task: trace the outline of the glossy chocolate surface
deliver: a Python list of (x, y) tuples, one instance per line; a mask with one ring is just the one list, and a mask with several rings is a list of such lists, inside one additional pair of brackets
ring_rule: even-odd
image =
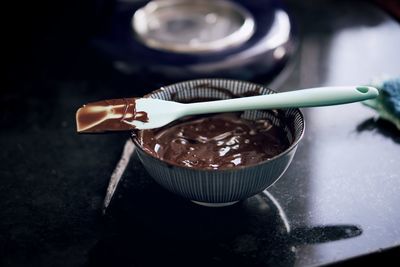
[(252, 165), (271, 158), (284, 151), (289, 145), (289, 141), (281, 128), (274, 125), (267, 119), (261, 119), (254, 121), (241, 118), (239, 113), (224, 113), (215, 115), (186, 118), (172, 125), (157, 129), (141, 131), (139, 135), (139, 140), (145, 150), (154, 156), (171, 163), (187, 167), (211, 169), (221, 169), (232, 168), (238, 166), (243, 166)]
[(136, 120), (144, 122), (148, 121), (147, 113), (142, 111), (136, 111), (135, 98), (122, 98), (120, 99), (111, 99), (94, 102), (85, 105), (77, 110), (76, 117), (77, 131), (81, 133), (94, 133), (112, 131), (122, 131), (131, 130), (135, 128), (131, 121)]

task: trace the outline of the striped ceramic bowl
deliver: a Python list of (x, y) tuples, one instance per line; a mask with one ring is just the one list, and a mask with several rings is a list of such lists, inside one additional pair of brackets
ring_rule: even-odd
[[(214, 170), (199, 169), (175, 165), (161, 160), (151, 155), (142, 149), (137, 138), (133, 135), (133, 140), (137, 148), (138, 156), (147, 171), (159, 184), (168, 190), (196, 203), (211, 206), (222, 206), (229, 205), (259, 193), (270, 186), (279, 179), (288, 167), (295, 153), (298, 143), (304, 134), (304, 119), (300, 109), (286, 109), (282, 110), (255, 110), (243, 112), (242, 118), (249, 119), (255, 119), (268, 118), (273, 124), (283, 128), (291, 145), (285, 151), (270, 159), (251, 166), (243, 166), (230, 169)], [(192, 99), (206, 98), (219, 99), (227, 99), (236, 96), (243, 96), (275, 93), (274, 91), (260, 85), (242, 81), (219, 79), (198, 79), (179, 83), (164, 87), (149, 94), (146, 97), (177, 101), (188, 102)]]

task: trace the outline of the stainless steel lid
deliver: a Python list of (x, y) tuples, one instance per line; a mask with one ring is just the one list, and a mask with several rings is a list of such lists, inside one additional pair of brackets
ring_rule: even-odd
[(156, 49), (178, 53), (199, 54), (219, 51), (242, 44), (251, 38), (254, 32), (255, 28), (254, 20), (251, 14), (245, 9), (237, 4), (230, 1), (222, 0), (155, 0), (148, 3), (148, 4), (136, 11), (132, 19), (132, 26), (139, 39), (148, 46)]

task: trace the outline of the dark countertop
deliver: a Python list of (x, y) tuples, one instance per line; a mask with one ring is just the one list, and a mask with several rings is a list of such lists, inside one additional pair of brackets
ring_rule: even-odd
[[(305, 266), (327, 264), (400, 246), (400, 211), (398, 207), (400, 200), (400, 133), (392, 126), (376, 118), (374, 113), (360, 104), (308, 109), (304, 111), (306, 118), (306, 132), (288, 172), (266, 192), (228, 208), (212, 209), (198, 206), (170, 194), (156, 184), (146, 173), (136, 158), (132, 159), (106, 215), (101, 215), (101, 207), (110, 176), (118, 160), (127, 134), (79, 135), (75, 134), (74, 113), (81, 104), (98, 99), (145, 94), (157, 86), (144, 77), (122, 75), (110, 67), (81, 37), (72, 40), (58, 33), (52, 28), (32, 40), (28, 49), (21, 42), (13, 51), (20, 51), (19, 57), (12, 56), (0, 100), (0, 179), (0, 266), (152, 266), (161, 263), (170, 266)], [(320, 85), (368, 83), (375, 77), (385, 74), (399, 75), (400, 63), (400, 25), (374, 6), (361, 2), (329, 1), (322, 3), (298, 1), (290, 1), (289, 6), (299, 25), (300, 44), (297, 54), (285, 71), (270, 86), (281, 91)]]

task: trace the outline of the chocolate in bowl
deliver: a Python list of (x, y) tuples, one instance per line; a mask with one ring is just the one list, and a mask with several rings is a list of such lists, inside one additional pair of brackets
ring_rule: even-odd
[[(137, 155), (150, 175), (161, 185), (170, 191), (199, 204), (210, 206), (226, 206), (254, 195), (266, 189), (280, 178), (289, 165), (295, 153), (298, 143), (304, 134), (304, 121), (303, 116), (299, 109), (282, 109), (278, 110), (253, 110), (228, 115), (224, 114), (186, 118), (182, 121), (178, 121), (157, 130), (146, 130), (134, 132), (132, 138), (137, 148)], [(183, 102), (191, 102), (201, 99), (228, 99), (234, 97), (276, 93), (264, 86), (242, 81), (219, 79), (201, 79), (174, 84), (148, 94), (146, 97)], [(184, 133), (185, 138), (178, 137), (179, 131), (171, 131), (172, 136), (171, 141), (193, 142), (192, 146), (177, 143), (176, 150), (160, 152), (161, 146), (170, 147), (174, 143), (169, 141), (167, 129), (187, 123), (192, 125), (197, 120), (207, 119), (232, 124), (227, 128), (223, 128), (221, 134), (230, 127), (234, 129), (239, 125), (243, 128), (249, 127), (244, 132), (249, 135), (252, 123), (265, 122), (264, 128), (259, 126), (259, 135), (264, 130), (268, 129), (270, 136), (257, 135), (251, 146), (246, 148), (246, 138), (241, 139), (239, 143), (247, 154), (238, 158), (232, 149), (236, 144), (228, 144), (229, 141), (237, 142), (238, 131), (223, 142), (222, 150), (216, 147), (219, 140), (214, 140), (209, 144), (212, 148), (204, 148), (204, 135), (213, 134), (205, 129), (200, 129), (203, 133), (203, 138), (199, 138), (195, 130)], [(198, 161), (180, 153), (179, 149), (183, 149), (187, 153), (196, 144), (197, 153), (191, 153), (192, 157), (201, 155), (200, 151), (203, 151), (203, 158)], [(273, 139), (279, 139), (275, 144), (277, 149), (268, 154), (267, 143), (271, 144)], [(216, 159), (228, 146), (231, 152), (224, 160)], [(237, 158), (244, 159), (243, 164), (238, 164)], [(213, 157), (208, 153), (214, 149)], [(185, 162), (192, 166), (186, 166), (184, 160), (191, 159)], [(219, 135), (216, 131), (212, 139)], [(165, 140), (161, 136), (166, 133)], [(171, 158), (165, 157), (169, 153)], [(181, 154), (181, 160), (177, 160)]]
[(224, 169), (254, 165), (277, 155), (284, 151), (290, 144), (282, 128), (275, 125), (266, 118), (261, 118), (253, 121), (247, 119), (241, 118), (241, 112), (239, 113), (224, 113), (205, 116), (192, 116), (158, 129), (146, 130), (140, 131), (138, 139), (142, 147), (145, 151), (158, 158), (171, 164), (200, 169)]

